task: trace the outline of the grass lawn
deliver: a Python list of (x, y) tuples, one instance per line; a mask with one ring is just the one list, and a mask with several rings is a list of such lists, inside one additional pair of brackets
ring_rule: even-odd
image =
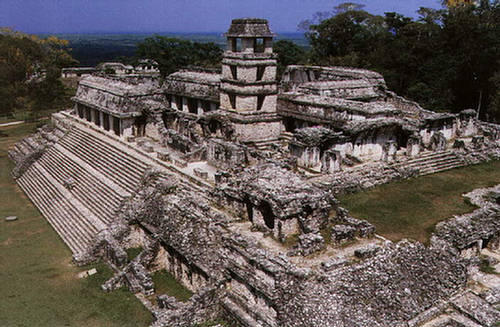
[(500, 160), (467, 167), (383, 185), (370, 190), (339, 197), (341, 205), (348, 209), (354, 217), (367, 220), (375, 225), (377, 233), (387, 238), (395, 241), (404, 238), (411, 238), (427, 243), (436, 223), (456, 215), (467, 213), (474, 210), (473, 206), (464, 201), (462, 194), (481, 187), (490, 187), (500, 183)]
[[(98, 269), (98, 274), (85, 279), (77, 279), (77, 273), (91, 267), (79, 268), (71, 264), (71, 252), (51, 227), (13, 181), (10, 175), (12, 165), (7, 155), (7, 148), (25, 135), (35, 130), (37, 124), (24, 124), (0, 129), (7, 137), (0, 137), (0, 291), (0, 327), (27, 326), (87, 326), (91, 327), (98, 326), (148, 326), (152, 320), (151, 315), (131, 293), (125, 290), (119, 290), (107, 294), (100, 290), (100, 284), (113, 275), (104, 264), (93, 265)], [(3, 217), (17, 215), (19, 220), (12, 222), (6, 222)]]
[(175, 297), (178, 301), (187, 302), (192, 295), (192, 292), (191, 292), (178, 282), (175, 279), (170, 273), (164, 270), (161, 270), (156, 272), (151, 276), (155, 285), (155, 291), (157, 295), (166, 294), (173, 297)]

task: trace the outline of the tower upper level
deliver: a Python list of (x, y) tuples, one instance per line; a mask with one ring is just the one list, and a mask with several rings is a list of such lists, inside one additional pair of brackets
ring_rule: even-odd
[(225, 35), (227, 38), (227, 51), (230, 52), (237, 53), (241, 52), (246, 54), (251, 53), (272, 53), (272, 43), (274, 35), (269, 28), (268, 21), (264, 19), (250, 18), (244, 18), (240, 19), (233, 19), (228, 31)]
[(233, 20), (229, 29), (225, 35), (228, 41), (228, 49), (224, 53), (222, 63), (222, 71), (220, 99), (220, 105), (222, 109), (245, 113), (262, 111), (267, 112), (275, 112), (276, 108), (278, 88), (277, 83), (277, 69), (276, 54), (273, 54), (273, 35), (266, 19), (244, 18)]

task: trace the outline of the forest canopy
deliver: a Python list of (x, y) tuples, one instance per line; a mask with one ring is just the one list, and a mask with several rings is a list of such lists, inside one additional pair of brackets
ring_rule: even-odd
[(8, 29), (0, 29), (0, 115), (4, 116), (11, 114), (18, 109), (25, 111), (37, 111), (52, 108), (59, 105), (65, 94), (65, 89), (60, 80), (62, 68), (78, 64), (67, 52), (68, 42), (52, 36), (45, 39), (41, 39), (35, 36), (12, 31)]
[(456, 5), (446, 9), (437, 10), (423, 7), (418, 11), (419, 17), (415, 19), (393, 12), (386, 13), (382, 16), (370, 14), (363, 9), (363, 5), (352, 3), (344, 3), (336, 7), (330, 12), (319, 12), (310, 19), (300, 23), (299, 27), (305, 31), (312, 47), (308, 60), (309, 64), (347, 66), (370, 69), (380, 72), (385, 78), (390, 89), (402, 95), (418, 102), (427, 109), (457, 112), (466, 108), (480, 109), (481, 118), (500, 123), (500, 1), (481, 0), (477, 5), (469, 4)]

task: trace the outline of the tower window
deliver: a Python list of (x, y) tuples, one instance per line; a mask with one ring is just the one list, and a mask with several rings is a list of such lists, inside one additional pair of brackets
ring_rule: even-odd
[(232, 77), (235, 81), (236, 80), (238, 79), (237, 74), (237, 66), (235, 65), (231, 65), (230, 67), (232, 75)]
[(242, 42), (241, 38), (231, 38), (229, 39), (231, 51), (234, 52), (241, 52), (242, 48)]
[(258, 66), (257, 69), (257, 81), (261, 81), (264, 75), (264, 74), (266, 67), (264, 66)]
[(234, 94), (228, 94), (230, 101), (232, 109), (236, 109), (236, 95)]
[(258, 38), (254, 40), (254, 52), (257, 53), (263, 53), (265, 49), (264, 46), (264, 39), (260, 38)]
[(264, 103), (265, 97), (264, 95), (258, 95), (257, 102), (257, 109), (259, 112), (262, 108)]

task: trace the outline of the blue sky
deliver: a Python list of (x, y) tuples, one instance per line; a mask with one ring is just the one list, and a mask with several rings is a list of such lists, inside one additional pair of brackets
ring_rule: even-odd
[[(345, 1), (329, 0), (37, 0), (0, 0), (0, 27), (10, 27), (17, 30), (29, 33), (126, 32), (221, 32), (227, 30), (231, 19), (245, 17), (257, 17), (269, 19), (273, 32), (294, 32), (298, 23), (302, 20), (309, 18), (317, 11), (327, 11)], [(366, 5), (365, 9), (371, 13), (382, 14), (389, 11), (395, 11), (414, 18), (419, 7), (440, 8), (440, 0), (354, 0), (354, 2)]]

